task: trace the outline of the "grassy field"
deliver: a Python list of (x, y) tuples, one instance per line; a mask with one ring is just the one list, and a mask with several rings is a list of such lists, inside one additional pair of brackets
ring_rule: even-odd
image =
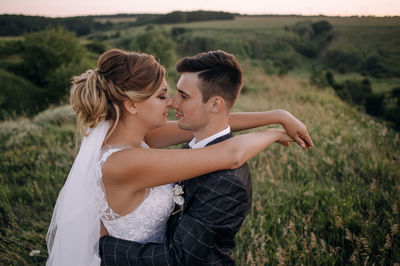
[(400, 142), (399, 135), (376, 121), (339, 101), (331, 91), (320, 91), (307, 85), (297, 78), (288, 77), (281, 79), (267, 76), (251, 71), (247, 79), (260, 84), (268, 84), (262, 92), (254, 92), (241, 98), (237, 108), (244, 111), (264, 109), (283, 108), (291, 111), (307, 123), (316, 146), (314, 150), (305, 152), (294, 146), (287, 148), (276, 145), (265, 151), (250, 162), (253, 171), (254, 189), (253, 208), (237, 238), (238, 246), (236, 250), (240, 265), (302, 265), (342, 265), (346, 264), (367, 265), (389, 265), (400, 261), (399, 205), (400, 201), (400, 167), (398, 163), (400, 155)]
[[(240, 97), (235, 111), (250, 111), (280, 108), (287, 109), (307, 124), (316, 146), (313, 150), (303, 151), (294, 144), (288, 148), (275, 144), (250, 161), (253, 181), (253, 207), (237, 237), (236, 257), (239, 265), (319, 265), (323, 264), (336, 265), (352, 264), (361, 265), (389, 265), (400, 262), (400, 216), (399, 212), (400, 198), (400, 143), (399, 134), (368, 116), (341, 102), (331, 90), (322, 90), (309, 86), (305, 79), (289, 75), (283, 78), (265, 75), (262, 70), (245, 63), (245, 85), (247, 89)], [(47, 110), (30, 120), (23, 118), (13, 121), (8, 121), (0, 123), (0, 222), (0, 259), (2, 265), (42, 265), (46, 258), (45, 236), (58, 192), (64, 182), (74, 158), (74, 136), (75, 128), (70, 109), (66, 106)], [(29, 256), (31, 250), (41, 250), (39, 255)]]

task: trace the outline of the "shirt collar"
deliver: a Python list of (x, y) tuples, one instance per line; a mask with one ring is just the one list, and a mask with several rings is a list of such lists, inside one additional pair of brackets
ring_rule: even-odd
[(214, 140), (231, 132), (231, 129), (229, 125), (227, 128), (209, 137), (198, 142), (196, 142), (196, 138), (194, 138), (188, 143), (189, 147), (193, 149), (196, 148), (202, 148), (206, 146), (209, 143)]

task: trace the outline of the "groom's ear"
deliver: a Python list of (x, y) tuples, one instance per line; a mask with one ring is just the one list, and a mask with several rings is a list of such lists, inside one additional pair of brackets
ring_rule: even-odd
[(123, 107), (125, 110), (127, 112), (132, 115), (136, 115), (137, 113), (138, 112), (136, 107), (134, 101), (130, 100), (132, 99), (128, 99), (123, 101)]
[(225, 101), (222, 97), (218, 96), (214, 96), (210, 98), (207, 103), (209, 107), (210, 112), (215, 113), (221, 112), (221, 111), (225, 110), (226, 105)]

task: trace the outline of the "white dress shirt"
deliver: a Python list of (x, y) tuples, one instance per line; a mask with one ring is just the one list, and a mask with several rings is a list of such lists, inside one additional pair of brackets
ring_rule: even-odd
[(227, 128), (213, 135), (202, 140), (198, 142), (197, 143), (196, 138), (194, 138), (188, 143), (189, 147), (193, 149), (198, 148), (202, 148), (206, 146), (209, 143), (214, 140), (231, 132), (231, 129), (229, 125)]

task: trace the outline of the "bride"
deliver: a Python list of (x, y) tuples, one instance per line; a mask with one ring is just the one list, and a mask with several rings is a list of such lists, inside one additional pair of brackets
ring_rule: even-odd
[(312, 143), (303, 124), (285, 111), (241, 114), (231, 114), (230, 121), (233, 130), (240, 130), (272, 123), (281, 120), (285, 120), (284, 129), (270, 129), (255, 133), (240, 135), (217, 144), (198, 149), (157, 149), (191, 140), (193, 136), (190, 132), (179, 129), (176, 122), (167, 122), (167, 112), (171, 103), (165, 78), (165, 69), (150, 55), (113, 49), (101, 55), (98, 62), (98, 67), (74, 78), (71, 90), (70, 102), (77, 115), (78, 124), (84, 136), (79, 152), (57, 200), (47, 235), (47, 242), (49, 254), (47, 265), (100, 265), (100, 259), (98, 255), (98, 244), (100, 233), (100, 220), (112, 236), (143, 243), (163, 241), (166, 222), (174, 207), (172, 183), (184, 180), (221, 169), (233, 169), (243, 164), (272, 143), (277, 142), (284, 144), (294, 140), (306, 148), (310, 148)]

